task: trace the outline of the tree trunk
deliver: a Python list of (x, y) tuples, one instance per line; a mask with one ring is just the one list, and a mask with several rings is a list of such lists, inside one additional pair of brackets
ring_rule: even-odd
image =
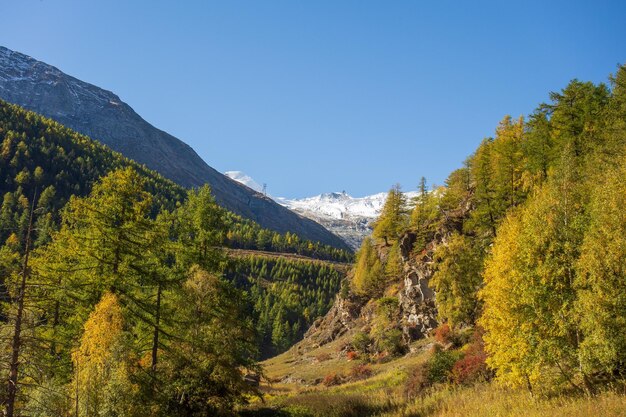
[(162, 290), (161, 283), (159, 282), (157, 290), (156, 310), (155, 319), (154, 333), (153, 337), (152, 356), (152, 361), (151, 368), (153, 373), (156, 373), (157, 365), (157, 357), (159, 338), (160, 312), (161, 300), (161, 296)]
[(24, 309), (25, 293), (26, 285), (29, 272), (28, 262), (30, 253), (31, 239), (36, 193), (35, 191), (29, 216), (29, 221), (25, 246), (25, 251), (21, 273), (21, 279), (17, 297), (17, 310), (11, 348), (12, 349), (9, 378), (7, 386), (7, 394), (6, 417), (13, 417), (17, 391), (20, 351), (22, 343), (21, 334)]

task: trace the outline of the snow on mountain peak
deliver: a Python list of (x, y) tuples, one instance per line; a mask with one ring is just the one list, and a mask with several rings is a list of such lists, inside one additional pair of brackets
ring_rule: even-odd
[[(321, 224), (334, 233), (341, 237), (354, 249), (358, 248), (363, 238), (371, 233), (371, 223), (379, 216), (387, 197), (387, 193), (383, 192), (363, 197), (352, 197), (345, 191), (324, 193), (311, 197), (296, 199), (291, 199), (280, 197), (276, 198), (272, 197), (278, 203), (305, 217), (309, 218)], [(228, 171), (224, 175), (260, 192), (263, 188), (249, 176), (240, 171)], [(416, 196), (418, 192), (406, 192), (408, 202)]]
[(226, 171), (224, 175), (258, 192), (263, 192), (263, 186), (259, 184), (251, 177), (247, 175), (241, 171)]

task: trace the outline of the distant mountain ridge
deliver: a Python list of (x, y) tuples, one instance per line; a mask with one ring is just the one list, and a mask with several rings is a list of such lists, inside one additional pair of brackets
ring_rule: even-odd
[(143, 164), (185, 187), (195, 187), (207, 183), (211, 186), (216, 199), (219, 204), (235, 213), (259, 223), (263, 227), (282, 233), (289, 231), (309, 240), (315, 241), (341, 248), (348, 248), (342, 240), (317, 223), (294, 213), (260, 193), (229, 178), (207, 165), (190, 146), (171, 135), (154, 127), (143, 119), (129, 106), (113, 93), (74, 78), (54, 67), (25, 55), (0, 46), (0, 98), (41, 114), (101, 142), (131, 159)]
[[(383, 192), (363, 197), (352, 197), (344, 191), (338, 192), (324, 193), (316, 196), (298, 199), (291, 199), (280, 197), (272, 197), (275, 201), (292, 210), (323, 225), (329, 230), (343, 239), (352, 249), (358, 249), (363, 239), (371, 233), (373, 221), (379, 216), (387, 198), (387, 193)], [(263, 188), (253, 178), (241, 171), (229, 171), (224, 174), (237, 181), (252, 188)], [(419, 194), (416, 190), (405, 194), (409, 202)]]

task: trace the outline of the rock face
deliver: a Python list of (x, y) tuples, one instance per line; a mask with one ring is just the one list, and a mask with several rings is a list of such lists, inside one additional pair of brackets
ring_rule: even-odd
[(404, 340), (407, 343), (424, 337), (438, 325), (436, 318), (437, 312), (435, 301), (435, 293), (429, 285), (429, 281), (433, 273), (432, 266), (431, 252), (427, 252), (414, 261), (410, 257), (411, 250), (415, 241), (415, 236), (409, 233), (403, 236), (400, 246), (404, 265), (404, 284), (398, 295), (401, 318), (400, 322)]
[[(398, 326), (402, 331), (404, 344), (408, 344), (425, 336), (438, 325), (435, 298), (435, 291), (428, 285), (433, 273), (432, 264), (432, 255), (438, 241), (434, 241), (429, 244), (427, 249), (417, 256), (412, 251), (415, 237), (412, 233), (408, 233), (403, 236), (400, 246), (403, 263), (403, 274), (399, 278), (402, 284), (397, 294), (399, 307), (398, 320)], [(334, 340), (354, 328), (369, 329), (376, 314), (376, 307), (372, 300), (363, 299), (353, 294), (343, 295), (338, 295), (333, 306), (326, 316), (317, 320), (305, 335), (306, 344), (311, 347), (321, 346)]]
[(334, 340), (355, 326), (363, 307), (363, 302), (354, 296), (342, 297), (341, 295), (337, 295), (333, 306), (325, 316), (316, 320), (306, 333), (304, 339), (312, 342), (313, 346), (321, 346)]
[(207, 183), (211, 186), (217, 202), (224, 207), (265, 227), (283, 233), (289, 231), (309, 240), (317, 241), (337, 247), (347, 249), (346, 243), (317, 223), (294, 213), (265, 196), (223, 175), (206, 164), (190, 146), (169, 134), (156, 128), (144, 120), (115, 94), (69, 76), (56, 68), (27, 56), (0, 46), (0, 98), (43, 115), (101, 142), (127, 157), (143, 164), (185, 187), (196, 187)]

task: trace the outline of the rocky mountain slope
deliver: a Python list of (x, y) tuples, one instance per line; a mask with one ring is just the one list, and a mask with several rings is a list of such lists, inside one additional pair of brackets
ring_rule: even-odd
[[(446, 221), (439, 225), (424, 248), (416, 251), (415, 244), (418, 236), (412, 231), (406, 231), (399, 241), (400, 254), (402, 267), (399, 275), (389, 282), (384, 293), (386, 297), (396, 298), (398, 307), (393, 321), (402, 334), (402, 342), (408, 347), (412, 342), (424, 338), (438, 325), (436, 295), (430, 283), (434, 271), (434, 254), (438, 247), (447, 245), (451, 235), (459, 232), (472, 207), (465, 200), (458, 209), (449, 212)], [(304, 339), (295, 349), (311, 350), (329, 343), (335, 340), (346, 333), (370, 329), (376, 318), (376, 299), (361, 296), (350, 290), (337, 295), (333, 306), (326, 316), (317, 320), (307, 332)], [(389, 248), (381, 244), (375, 246), (381, 259), (387, 259)]]
[(205, 163), (190, 146), (145, 121), (129, 106), (113, 93), (74, 78), (54, 67), (25, 55), (0, 46), (0, 98), (41, 114), (101, 142), (125, 156), (143, 164), (185, 187), (192, 187), (209, 183), (219, 204), (236, 213), (257, 222), (262, 226), (282, 233), (290, 231), (306, 239), (320, 242), (342, 248), (347, 247), (342, 240), (317, 223), (294, 213), (260, 193), (237, 182), (220, 173)]

